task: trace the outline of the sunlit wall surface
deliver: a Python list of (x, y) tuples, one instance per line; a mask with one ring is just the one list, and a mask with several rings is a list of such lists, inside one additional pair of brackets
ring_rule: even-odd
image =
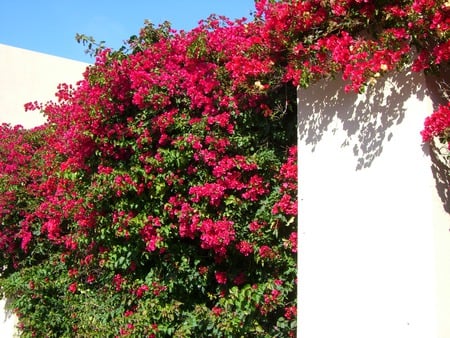
[(24, 104), (32, 101), (45, 102), (55, 98), (54, 94), (57, 90), (57, 85), (61, 83), (75, 84), (77, 81), (82, 79), (82, 74), (88, 65), (81, 62), (44, 54), (0, 44), (0, 122), (5, 122), (13, 125), (18, 124), (28, 128), (41, 124), (45, 121), (44, 117), (36, 111), (30, 112), (25, 112), (24, 108)]
[(431, 156), (429, 147), (422, 144), (420, 133), (426, 116), (430, 115), (434, 108), (433, 96), (424, 76), (405, 71), (370, 86), (365, 94), (345, 94), (341, 80), (327, 81), (298, 92), (299, 178), (299, 338), (341, 337), (352, 338), (399, 338), (450, 337), (450, 219), (448, 198), (450, 186), (438, 162)]

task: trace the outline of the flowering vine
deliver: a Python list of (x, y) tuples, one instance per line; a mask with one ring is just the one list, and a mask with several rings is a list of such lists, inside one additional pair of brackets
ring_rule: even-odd
[[(59, 85), (54, 102), (26, 104), (27, 109), (42, 110), (48, 123), (31, 130), (3, 125), (0, 131), (0, 210), (1, 286), (5, 296), (15, 296), (12, 304), (19, 318), (19, 327), (24, 337), (120, 336), (179, 337), (202, 336), (227, 337), (241, 336), (294, 337), (296, 328), (297, 212), (296, 88), (320, 79), (342, 75), (348, 91), (362, 91), (378, 77), (410, 64), (414, 71), (436, 72), (449, 64), (449, 2), (429, 0), (401, 0), (394, 4), (375, 0), (326, 1), (322, 0), (256, 1), (253, 21), (235, 20), (211, 15), (190, 32), (172, 30), (167, 23), (155, 28), (149, 23), (118, 52), (98, 46), (95, 64), (87, 68), (77, 85)], [(437, 136), (449, 141), (449, 111), (447, 103), (428, 118), (422, 135), (425, 141)]]

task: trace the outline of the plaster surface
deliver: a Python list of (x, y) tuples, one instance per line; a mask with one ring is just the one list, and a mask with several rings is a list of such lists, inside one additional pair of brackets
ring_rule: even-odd
[(45, 117), (36, 111), (25, 112), (24, 107), (25, 103), (37, 101), (45, 103), (49, 100), (55, 100), (54, 94), (57, 90), (57, 86), (62, 83), (73, 84), (82, 79), (82, 75), (88, 64), (72, 60), (0, 44), (0, 122), (14, 125), (19, 124), (26, 128), (30, 128), (41, 124), (45, 122)]
[(422, 144), (420, 133), (424, 120), (433, 110), (433, 103), (423, 75), (404, 72), (386, 79), (381, 79), (364, 94), (346, 94), (342, 89), (344, 85), (341, 80), (323, 82), (298, 92), (299, 178), (299, 337), (306, 338), (338, 337), (355, 338), (397, 338), (450, 337), (449, 317), (450, 313), (450, 218), (447, 194), (449, 185), (436, 177), (429, 148)]

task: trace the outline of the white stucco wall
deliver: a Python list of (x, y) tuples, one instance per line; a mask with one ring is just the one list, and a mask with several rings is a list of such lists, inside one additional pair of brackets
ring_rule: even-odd
[(7, 305), (7, 301), (4, 299), (0, 299), (0, 337), (9, 338), (14, 337), (12, 338), (18, 337), (18, 333), (15, 327), (17, 323), (17, 319), (15, 315), (9, 309)]
[(45, 102), (54, 98), (54, 94), (57, 90), (57, 85), (61, 83), (75, 84), (77, 81), (82, 79), (82, 75), (88, 64), (81, 62), (0, 44), (0, 122), (5, 122), (13, 125), (20, 124), (27, 128), (41, 124), (45, 121), (43, 116), (37, 112), (24, 112), (24, 104), (32, 101)]
[(364, 95), (344, 94), (341, 80), (324, 82), (298, 92), (299, 148), (299, 338), (341, 337), (350, 338), (450, 338), (450, 218), (448, 200), (446, 206), (439, 194), (448, 194), (449, 185), (434, 178), (428, 147), (422, 145), (420, 134), (425, 117), (432, 112), (433, 106), (424, 77), (419, 74), (404, 73), (380, 81)]
[[(82, 79), (82, 74), (88, 65), (85, 63), (44, 54), (0, 44), (0, 123), (20, 124), (28, 129), (41, 124), (46, 121), (38, 111), (24, 112), (24, 104), (33, 101), (44, 102), (55, 99), (54, 94), (57, 90), (57, 85), (61, 83), (73, 84)], [(5, 299), (0, 301), (0, 338), (7, 338), (14, 337), (16, 318), (5, 307)]]

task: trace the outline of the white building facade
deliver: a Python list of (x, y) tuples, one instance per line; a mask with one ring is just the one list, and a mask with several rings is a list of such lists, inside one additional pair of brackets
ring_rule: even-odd
[(420, 132), (423, 128), (425, 119), (435, 108), (434, 93), (424, 75), (405, 71), (385, 79), (381, 79), (363, 95), (343, 93), (343, 81), (336, 80), (320, 83), (298, 92), (299, 221), (299, 337), (306, 338), (341, 337), (352, 338), (450, 338), (450, 173), (440, 161), (435, 160), (430, 147), (422, 143)]

